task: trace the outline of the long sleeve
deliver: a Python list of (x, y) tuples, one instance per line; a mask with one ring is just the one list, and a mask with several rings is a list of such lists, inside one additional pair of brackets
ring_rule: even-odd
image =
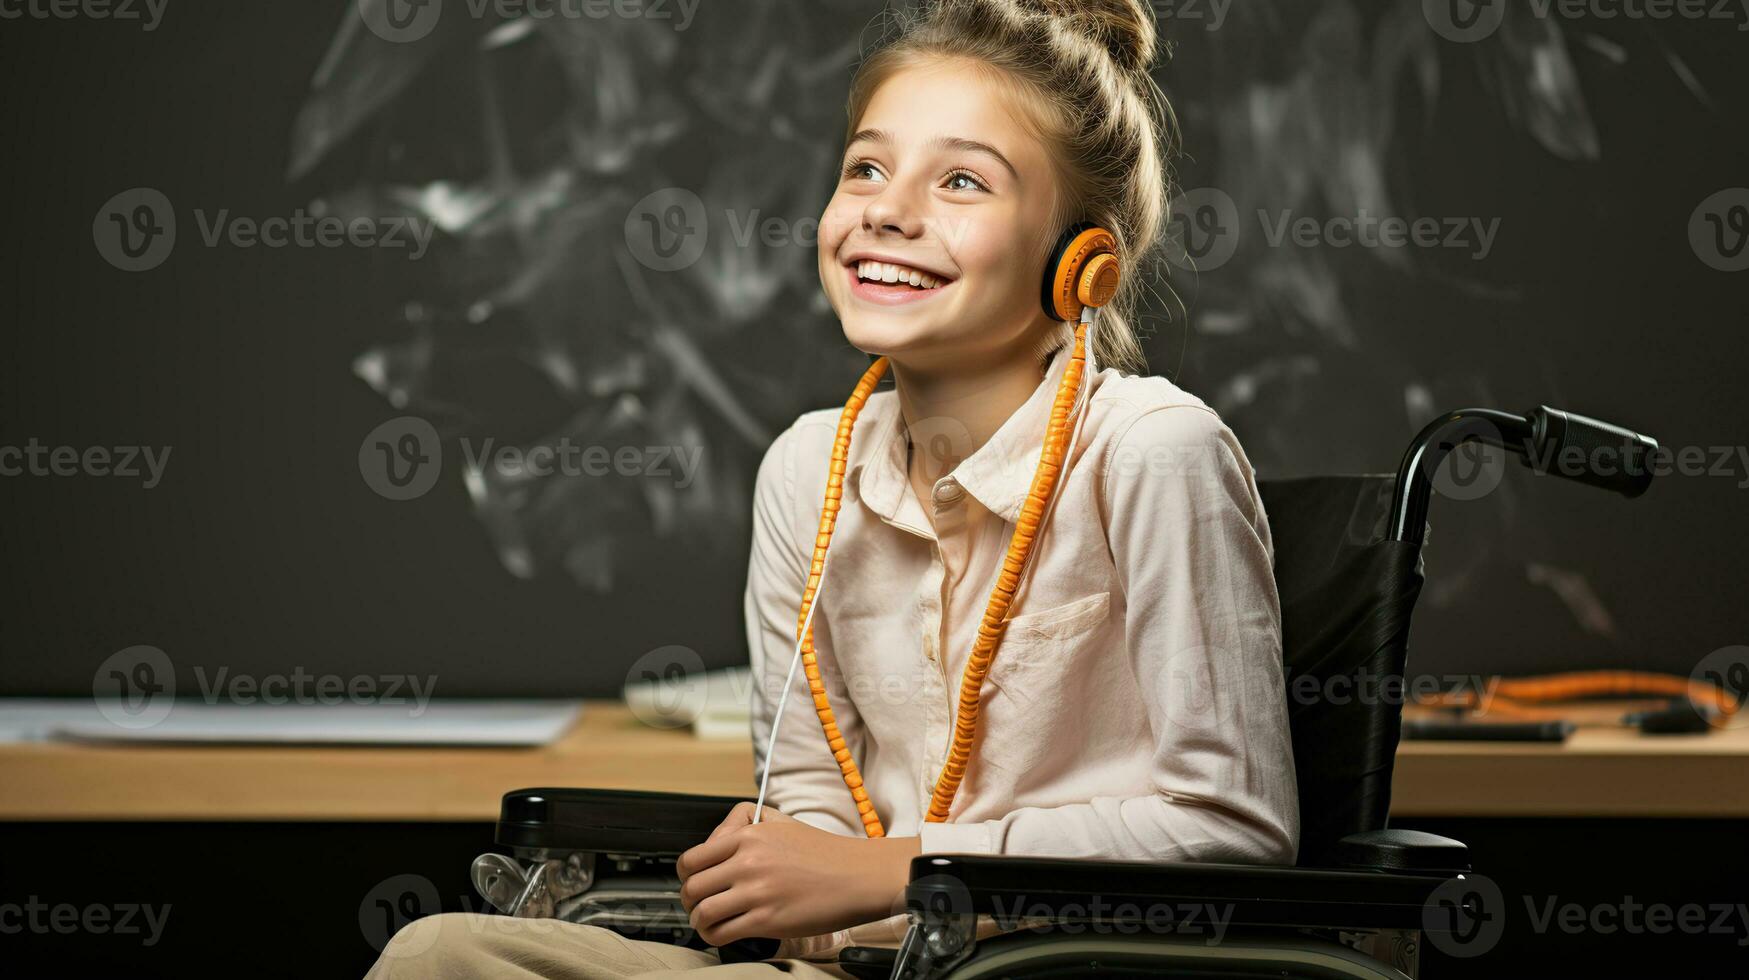
[(1272, 543), (1249, 464), (1230, 430), (1207, 407), (1186, 404), (1152, 407), (1136, 415), (1113, 442), (1100, 495), (1106, 506), (1108, 541), (1126, 603), (1127, 653), (1154, 741), (1149, 794), (1126, 797), (1096, 797), (1085, 803), (1018, 809), (999, 819), (969, 823), (930, 823), (921, 830), (923, 852), (964, 852), (1150, 860), (1292, 863), (1297, 852), (1299, 816), (1282, 665), (1279, 600), (1274, 584)]
[[(752, 522), (752, 544), (744, 602), (753, 687), (751, 708), (756, 778), (765, 770), (767, 741), (795, 650), (797, 617), (812, 549), (805, 551), (798, 530), (801, 520), (817, 520), (817, 505), (803, 510), (799, 507), (796, 451), (799, 430), (794, 424), (775, 439), (762, 460), (755, 482)], [(840, 835), (862, 836), (862, 827), (837, 763), (833, 759), (816, 714), (804, 671), (798, 664), (774, 750), (766, 804), (802, 821)], [(830, 657), (822, 656), (822, 676), (840, 729), (859, 758), (864, 733)], [(816, 646), (822, 645), (821, 613), (815, 613)]]

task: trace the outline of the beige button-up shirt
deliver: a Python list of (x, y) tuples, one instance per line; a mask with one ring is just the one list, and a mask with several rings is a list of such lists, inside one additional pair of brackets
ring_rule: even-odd
[[(1203, 402), (1162, 377), (1123, 376), (1108, 367), (1090, 375), (1091, 408), (983, 686), (977, 740), (947, 823), (923, 822), (949, 749), (963, 672), (1038, 461), (1053, 400), (1069, 356), (1060, 348), (1030, 399), (919, 501), (907, 475), (907, 454), (965, 437), (954, 419), (930, 419), (908, 432), (893, 390), (872, 393), (853, 430), (841, 507), (812, 629), (829, 700), (888, 836), (921, 836), (921, 851), (1123, 859), (1293, 863), (1298, 843), (1298, 807), (1287, 715), (1271, 536), (1251, 467), (1233, 434)], [(757, 473), (749, 576), (744, 599), (753, 673), (753, 733), (759, 770), (796, 641), (797, 616), (818, 523), (840, 407), (804, 413), (772, 443)], [(854, 837), (864, 833), (798, 667), (774, 748), (767, 804), (819, 828)], [(897, 916), (833, 934), (786, 941), (779, 955), (824, 958), (846, 944), (895, 945), (906, 921)]]

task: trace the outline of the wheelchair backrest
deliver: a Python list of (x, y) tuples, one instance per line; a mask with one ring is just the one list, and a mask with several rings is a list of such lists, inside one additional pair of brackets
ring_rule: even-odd
[(1345, 835), (1385, 827), (1394, 758), (1398, 742), (1410, 616), (1423, 582), (1419, 545), (1385, 538), (1395, 476), (1366, 475), (1259, 481), (1275, 549), (1275, 575), (1282, 606), (1283, 650), (1301, 821), (1300, 867), (1333, 865), (1335, 844)]

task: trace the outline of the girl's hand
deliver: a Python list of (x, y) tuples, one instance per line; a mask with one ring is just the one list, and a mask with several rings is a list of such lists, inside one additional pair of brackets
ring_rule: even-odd
[(823, 934), (892, 915), (908, 878), (909, 859), (921, 852), (919, 838), (851, 838), (819, 829), (765, 806), (759, 824), (752, 824), (754, 803), (740, 802), (705, 842), (685, 851), (677, 862), (682, 904), (703, 940), (718, 947), (745, 937), (790, 938)]

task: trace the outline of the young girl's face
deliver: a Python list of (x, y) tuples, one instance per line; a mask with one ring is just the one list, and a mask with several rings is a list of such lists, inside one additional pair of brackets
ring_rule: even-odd
[(850, 343), (859, 349), (917, 366), (943, 367), (966, 355), (1010, 356), (1050, 324), (1038, 303), (1046, 248), (1056, 236), (1049, 228), (1056, 192), (1049, 156), (1038, 140), (1014, 115), (1014, 98), (999, 75), (962, 60), (934, 60), (894, 72), (874, 93), (845, 152), (840, 182), (822, 217), (818, 254), (820, 279)]

